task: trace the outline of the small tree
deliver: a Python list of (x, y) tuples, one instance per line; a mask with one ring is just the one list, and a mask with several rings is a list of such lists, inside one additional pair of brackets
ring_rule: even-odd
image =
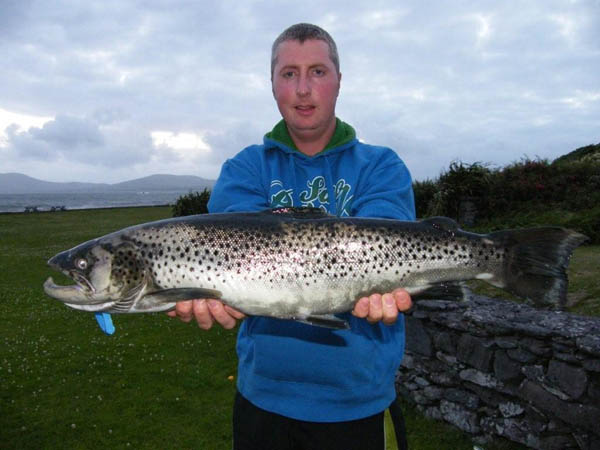
[(454, 161), (450, 165), (448, 170), (440, 175), (438, 182), (439, 188), (439, 198), (437, 204), (434, 200), (435, 211), (430, 211), (437, 215), (444, 215), (458, 220), (460, 205), (463, 200), (468, 199), (472, 199), (479, 210), (485, 210), (491, 176), (494, 173), (483, 164), (478, 162), (471, 164), (465, 164), (459, 161)]
[(208, 213), (208, 209), (207, 204), (209, 200), (211, 192), (206, 188), (201, 193), (197, 192), (191, 192), (178, 198), (172, 209), (174, 217), (185, 216), (197, 214), (204, 214)]

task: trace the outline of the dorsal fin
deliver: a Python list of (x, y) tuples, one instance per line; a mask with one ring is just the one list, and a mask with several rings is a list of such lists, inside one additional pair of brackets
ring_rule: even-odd
[(320, 208), (308, 207), (282, 207), (278, 208), (270, 209), (261, 211), (266, 214), (275, 214), (285, 216), (292, 217), (296, 219), (315, 219), (322, 218), (330, 216), (327, 212)]
[(447, 217), (439, 216), (435, 216), (437, 217), (432, 217), (420, 220), (424, 223), (429, 224), (435, 228), (440, 229), (446, 231), (453, 232), (459, 230), (459, 224), (455, 221)]

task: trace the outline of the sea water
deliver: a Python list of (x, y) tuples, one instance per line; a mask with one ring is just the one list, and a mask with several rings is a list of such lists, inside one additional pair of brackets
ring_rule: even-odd
[(88, 193), (48, 193), (26, 194), (0, 194), (0, 212), (23, 212), (27, 210), (49, 211), (53, 209), (87, 209), (134, 206), (150, 206), (174, 204), (179, 197), (190, 193), (186, 191), (110, 191), (112, 192)]

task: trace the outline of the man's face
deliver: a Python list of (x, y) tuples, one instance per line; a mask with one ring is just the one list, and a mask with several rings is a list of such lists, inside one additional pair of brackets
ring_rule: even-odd
[(335, 129), (335, 107), (340, 86), (341, 74), (338, 74), (334, 65), (330, 58), (328, 44), (320, 40), (307, 40), (303, 43), (294, 40), (285, 41), (278, 46), (277, 53), (277, 61), (273, 71), (272, 88), (279, 110), (285, 121), (292, 138), (306, 140), (317, 139), (333, 127)]

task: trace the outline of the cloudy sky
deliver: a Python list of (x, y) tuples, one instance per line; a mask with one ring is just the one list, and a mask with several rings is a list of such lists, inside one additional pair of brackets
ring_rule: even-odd
[(408, 165), (415, 179), (435, 178), (453, 160), (488, 163), (497, 168), (525, 157), (552, 159), (579, 147), (600, 142), (600, 0), (438, 0), (375, 0), (360, 2), (318, 0), (290, 1), (126, 0), (70, 1), (0, 0), (0, 172), (19, 172), (45, 180), (118, 182), (155, 173), (192, 174), (215, 179), (224, 160), (248, 145), (258, 143), (279, 118), (269, 85), (270, 44), (283, 29), (296, 22), (313, 22), (327, 29), (338, 43), (343, 76), (337, 116), (352, 124), (363, 141), (393, 147)]

